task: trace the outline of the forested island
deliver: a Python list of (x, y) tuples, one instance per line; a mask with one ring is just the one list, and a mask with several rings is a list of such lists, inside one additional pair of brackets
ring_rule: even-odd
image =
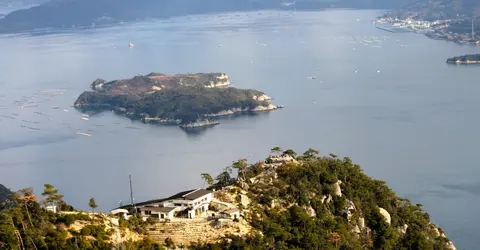
[[(32, 189), (26, 188), (12, 194), (7, 208), (3, 208), (0, 213), (0, 249), (173, 249), (177, 247), (185, 249), (319, 249), (327, 250), (350, 249), (366, 249), (399, 250), (403, 249), (452, 250), (457, 249), (440, 228), (430, 222), (429, 215), (423, 211), (420, 204), (413, 204), (408, 200), (397, 196), (383, 181), (375, 180), (364, 174), (361, 168), (348, 157), (341, 158), (334, 154), (321, 157), (316, 149), (310, 149), (299, 155), (291, 149), (283, 150), (276, 146), (265, 160), (250, 164), (244, 159), (233, 162), (214, 177), (207, 173), (200, 174), (213, 195), (208, 214), (219, 214), (219, 208), (224, 205), (233, 204), (241, 216), (233, 219), (213, 216), (202, 219), (172, 219), (166, 220), (136, 213), (131, 209), (129, 215), (94, 213), (98, 205), (93, 197), (86, 202), (93, 212), (77, 211), (65, 203), (59, 190), (47, 183), (41, 196), (36, 196)], [(45, 209), (53, 204), (59, 204), (57, 211)], [(199, 237), (193, 235), (190, 230), (200, 230)], [(174, 230), (181, 225), (182, 230)]]
[(56, 28), (96, 27), (134, 21), (190, 15), (224, 12), (265, 10), (269, 9), (288, 10), (319, 10), (323, 8), (331, 8), (335, 7), (344, 8), (387, 9), (401, 6), (409, 0), (332, 0), (328, 1), (320, 0), (298, 0), (294, 1), (272, 0), (149, 0), (136, 1), (125, 0), (51, 0), (40, 5), (28, 9), (18, 10), (10, 13), (0, 20), (0, 32), (6, 33), (31, 31), (35, 29)]
[(447, 59), (446, 63), (449, 64), (480, 64), (480, 54), (472, 54), (470, 55), (458, 56), (450, 58)]
[(189, 128), (217, 124), (218, 122), (210, 120), (215, 117), (240, 113), (273, 110), (279, 108), (271, 103), (271, 98), (264, 93), (256, 90), (227, 87), (230, 83), (226, 74), (218, 73), (179, 74), (169, 75), (158, 73), (152, 73), (145, 76), (140, 75), (129, 79), (117, 80), (107, 82), (102, 79), (95, 80), (91, 85), (92, 91), (86, 91), (80, 95), (73, 105), (83, 111), (92, 111), (113, 110), (117, 113), (123, 114), (132, 119), (137, 119), (147, 122), (153, 122), (171, 124), (177, 124)]

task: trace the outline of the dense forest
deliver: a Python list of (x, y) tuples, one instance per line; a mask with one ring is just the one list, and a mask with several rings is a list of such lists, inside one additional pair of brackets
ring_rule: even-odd
[[(412, 0), (328, 0), (298, 0), (294, 1), (272, 0), (150, 0), (135, 1), (127, 0), (52, 0), (41, 5), (28, 9), (15, 11), (0, 19), (0, 32), (16, 32), (44, 28), (59, 28), (88, 27), (94, 24), (99, 25), (108, 25), (117, 23), (122, 21), (127, 22), (155, 18), (165, 18), (177, 16), (233, 11), (249, 11), (270, 9), (305, 10), (315, 10), (332, 7), (376, 9), (388, 9), (402, 6)], [(281, 3), (296, 2), (290, 6)]]

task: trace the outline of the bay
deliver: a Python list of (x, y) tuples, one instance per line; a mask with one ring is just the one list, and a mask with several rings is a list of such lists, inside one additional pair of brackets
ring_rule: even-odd
[[(103, 212), (116, 207), (121, 200), (127, 204), (129, 200), (128, 175), (132, 173), (134, 196), (137, 201), (167, 196), (178, 191), (203, 186), (199, 173), (208, 172), (214, 175), (234, 160), (245, 157), (251, 162), (264, 159), (274, 145), (302, 152), (310, 147), (319, 149), (322, 154), (333, 153), (351, 158), (362, 166), (366, 174), (385, 181), (398, 194), (424, 206), (433, 221), (443, 228), (459, 249), (474, 249), (480, 242), (475, 233), (480, 229), (476, 208), (480, 205), (480, 185), (477, 155), (480, 136), (476, 131), (480, 121), (478, 92), (480, 87), (476, 81), (480, 76), (478, 67), (451, 66), (444, 63), (447, 57), (477, 52), (479, 48), (432, 40), (421, 35), (406, 33), (389, 33), (374, 28), (372, 21), (381, 12), (356, 10), (328, 10), (320, 12), (281, 12), (273, 11), (233, 13), (193, 16), (123, 25), (104, 29), (68, 31), (44, 31), (34, 34), (0, 36), (0, 182), (14, 190), (31, 185), (40, 194), (44, 183), (54, 184), (74, 207), (87, 209), (89, 197), (95, 197)], [(219, 126), (189, 135), (177, 127), (146, 125), (106, 112), (81, 120), (81, 113), (71, 107), (76, 98), (98, 77), (110, 80), (151, 73), (226, 72), (237, 87), (258, 89), (273, 97), (274, 103), (286, 105), (285, 109), (267, 113), (221, 119)], [(78, 135), (75, 131), (93, 134), (89, 137)], [(128, 46), (128, 42), (136, 44), (132, 50)]]

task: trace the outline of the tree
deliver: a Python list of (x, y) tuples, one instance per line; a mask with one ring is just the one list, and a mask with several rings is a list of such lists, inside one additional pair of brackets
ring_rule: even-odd
[(207, 184), (209, 185), (209, 186), (213, 184), (214, 180), (210, 174), (206, 173), (202, 173), (201, 176), (204, 181), (204, 187), (206, 183)]
[(308, 150), (303, 153), (303, 157), (304, 156), (308, 158), (316, 156), (319, 154), (319, 151), (312, 148), (309, 148)]
[(21, 201), (22, 201), (26, 211), (27, 216), (29, 220), (31, 226), (33, 227), (33, 225), (30, 213), (28, 209), (28, 208), (30, 201), (34, 201), (36, 200), (36, 196), (33, 193), (33, 189), (31, 188), (24, 188), (19, 191), (23, 196), (18, 199)]
[[(240, 160), (233, 162), (232, 167), (238, 171), (238, 175), (239, 177), (241, 174), (242, 180), (246, 180), (246, 171), (248, 166), (247, 161), (247, 159), (240, 159)], [(238, 177), (236, 178), (239, 179)]]
[(232, 167), (228, 166), (214, 179), (217, 181), (216, 185), (223, 187), (230, 185), (234, 182), (234, 180), (231, 176), (230, 174), (232, 173)]
[(288, 149), (283, 152), (284, 155), (288, 155), (292, 157), (294, 157), (298, 154), (296, 152), (291, 149)]
[(63, 195), (59, 194), (58, 189), (55, 189), (53, 185), (51, 184), (44, 184), (44, 186), (45, 188), (43, 193), (41, 194), (45, 197), (45, 201), (47, 205), (57, 205), (57, 203), (61, 201), (63, 197)]
[(335, 247), (338, 248), (338, 244), (341, 240), (341, 238), (340, 234), (336, 232), (332, 232), (331, 234), (330, 232), (329, 238), (329, 242), (333, 243), (334, 245), (335, 243)]
[(98, 206), (94, 198), (90, 198), (89, 202), (89, 206), (92, 210), (92, 213), (94, 213), (96, 207), (97, 208)]
[(271, 149), (271, 153), (281, 153), (282, 151), (282, 149), (278, 146), (276, 146)]

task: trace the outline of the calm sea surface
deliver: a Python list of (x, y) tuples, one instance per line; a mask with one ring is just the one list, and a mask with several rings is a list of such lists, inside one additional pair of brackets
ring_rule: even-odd
[[(14, 190), (32, 185), (39, 194), (44, 183), (53, 183), (73, 206), (86, 210), (89, 197), (95, 197), (104, 212), (114, 207), (122, 200), (127, 204), (129, 195), (128, 174), (132, 174), (135, 200), (139, 201), (161, 197), (183, 190), (202, 186), (201, 172), (216, 174), (235, 159), (246, 158), (253, 162), (264, 158), (275, 144), (301, 152), (310, 147), (317, 148), (324, 154), (333, 153), (350, 157), (362, 166), (367, 174), (386, 181), (398, 194), (424, 206), (434, 222), (443, 227), (459, 249), (475, 249), (479, 244), (480, 218), (477, 214), (480, 203), (479, 133), (480, 119), (480, 71), (478, 67), (457, 67), (444, 64), (447, 57), (477, 52), (478, 48), (431, 40), (423, 36), (409, 33), (389, 33), (373, 28), (372, 21), (379, 11), (332, 10), (321, 12), (262, 12), (222, 14), (188, 17), (72, 33), (0, 36), (0, 182)], [(190, 72), (226, 72), (237, 87), (261, 89), (274, 98), (274, 103), (287, 105), (285, 109), (257, 115), (222, 119), (220, 125), (196, 134), (188, 134), (176, 127), (165, 127), (133, 123), (126, 118), (105, 112), (86, 121), (71, 106), (79, 94), (88, 89), (91, 82), (98, 77), (110, 80), (148, 73), (153, 71), (167, 73)], [(75, 131), (90, 133), (92, 137), (77, 135)], [(136, 45), (132, 50), (128, 48), (129, 41)]]

